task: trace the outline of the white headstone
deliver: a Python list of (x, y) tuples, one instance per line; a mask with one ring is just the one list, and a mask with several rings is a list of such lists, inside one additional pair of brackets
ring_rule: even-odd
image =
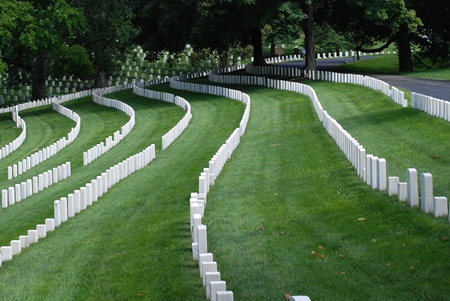
[(408, 205), (411, 207), (417, 206), (419, 205), (418, 192), (418, 183), (417, 170), (414, 168), (408, 168), (407, 171), (407, 195)]
[(448, 215), (449, 213), (449, 207), (448, 202), (446, 197), (434, 197), (433, 200), (433, 213), (434, 217), (438, 217)]
[(421, 200), (420, 198), (422, 212), (428, 213), (433, 211), (433, 189), (432, 174), (430, 173), (422, 173), (421, 176)]
[(210, 291), (211, 301), (217, 301), (217, 292), (222, 291), (226, 291), (226, 282), (224, 281), (211, 281), (210, 284)]

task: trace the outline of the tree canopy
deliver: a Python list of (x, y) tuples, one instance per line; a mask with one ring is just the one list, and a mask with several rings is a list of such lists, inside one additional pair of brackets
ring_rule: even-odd
[(224, 64), (231, 50), (252, 45), (254, 64), (265, 65), (262, 48), (264, 39), (274, 46), (277, 40), (296, 40), (301, 34), (305, 41), (306, 59), (306, 69), (315, 69), (316, 50), (329, 51), (348, 46), (357, 51), (379, 51), (393, 42), (397, 45), (401, 70), (411, 70), (411, 44), (413, 43), (435, 62), (446, 62), (450, 52), (450, 5), (448, 1), (398, 0), (284, 0), (280, 1), (264, 0), (185, 0), (181, 1), (159, 0), (100, 0), (96, 1), (82, 0), (32, 0), (28, 1), (4, 0), (0, 2), (0, 73), (10, 86), (32, 82), (33, 99), (45, 97), (45, 80), (48, 74), (56, 76), (71, 74), (83, 79), (95, 78), (95, 86), (103, 86), (105, 75), (113, 72), (118, 64), (135, 45), (141, 45), (147, 53), (149, 59), (155, 59), (163, 51), (179, 53), (185, 50), (186, 44), (190, 44), (200, 53), (218, 53)]

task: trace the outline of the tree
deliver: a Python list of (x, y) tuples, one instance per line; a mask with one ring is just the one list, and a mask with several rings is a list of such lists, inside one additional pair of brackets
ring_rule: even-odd
[(408, 7), (415, 10), (418, 17), (422, 20), (423, 24), (420, 27), (422, 35), (414, 38), (414, 41), (422, 46), (423, 53), (426, 57), (430, 58), (433, 63), (438, 63), (448, 67), (450, 52), (450, 2), (446, 0), (425, 1), (423, 0), (409, 0), (407, 3)]
[(265, 33), (270, 43), (271, 47), (271, 56), (275, 56), (275, 46), (278, 41), (282, 41), (284, 42), (299, 39), (301, 30), (301, 23), (306, 17), (300, 6), (300, 2), (289, 2), (282, 2), (278, 9), (277, 17), (271, 22), (265, 26)]
[(117, 69), (118, 63), (124, 59), (126, 54), (134, 48), (133, 40), (138, 33), (138, 29), (132, 24), (133, 10), (136, 4), (134, 1), (114, 0), (99, 0), (95, 1), (87, 0), (72, 1), (73, 6), (83, 11), (87, 25), (82, 35), (78, 36), (77, 42), (88, 50), (89, 56), (95, 70), (94, 83), (94, 87), (104, 87), (106, 74), (110, 74)]
[(317, 7), (318, 1), (316, 0), (300, 0), (300, 4), (303, 10), (307, 17), (307, 18), (302, 21), (302, 26), (305, 36), (305, 70), (316, 70), (316, 56), (315, 33), (316, 28), (315, 19), (315, 11)]
[(32, 99), (40, 99), (45, 98), (45, 82), (49, 69), (49, 61), (56, 59), (55, 54), (57, 54), (61, 48), (72, 44), (74, 36), (83, 26), (84, 19), (82, 13), (72, 7), (64, 0), (57, 0), (53, 1), (8, 1), (5, 5), (12, 14), (10, 17), (11, 21), (7, 23), (12, 25), (6, 50), (2, 49), (3, 60), (8, 64), (8, 81), (11, 85), (24, 82), (31, 79), (32, 85)]
[[(392, 43), (396, 42), (399, 50), (399, 59), (400, 71), (408, 71), (412, 70), (410, 39), (411, 33), (417, 32), (417, 28), (420, 23), (420, 19), (416, 17), (415, 12), (407, 8), (403, 0), (374, 0), (342, 1), (332, 0), (327, 2), (326, 9), (323, 15), (326, 16), (328, 23), (339, 32), (348, 33), (352, 38), (357, 52), (376, 52), (381, 51), (386, 48)], [(373, 49), (373, 45), (379, 42), (385, 42), (382, 46)]]
[(142, 30), (137, 40), (144, 45), (144, 49), (156, 53), (163, 50), (175, 52), (183, 51), (186, 44), (190, 43), (198, 49), (207, 48), (218, 51), (221, 55), (226, 56), (229, 48), (239, 44), (243, 46), (253, 44), (254, 64), (265, 64), (262, 48), (262, 36), (261, 29), (275, 17), (278, 5), (282, 2), (269, 0), (206, 0), (200, 1), (188, 0), (177, 2), (167, 0), (163, 1), (154, 0), (141, 2), (140, 13), (134, 21)]

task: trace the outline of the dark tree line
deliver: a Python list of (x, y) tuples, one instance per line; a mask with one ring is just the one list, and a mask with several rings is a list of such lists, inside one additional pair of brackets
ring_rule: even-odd
[(0, 75), (7, 76), (9, 85), (32, 82), (33, 99), (44, 98), (45, 80), (50, 73), (55, 76), (72, 74), (83, 79), (93, 79), (96, 87), (105, 86), (105, 76), (117, 68), (117, 64), (137, 45), (141, 45), (150, 57), (156, 59), (162, 51), (169, 51), (175, 54), (183, 52), (187, 43), (199, 51), (205, 49), (216, 52), (222, 63), (226, 63), (231, 50), (238, 47), (252, 46), (255, 66), (265, 64), (263, 53), (263, 39), (274, 46), (277, 40), (297, 39), (302, 34), (306, 56), (306, 69), (316, 69), (316, 45), (333, 38), (337, 43), (349, 45), (357, 52), (371, 52), (380, 51), (394, 43), (398, 49), (400, 71), (412, 70), (411, 44), (421, 48), (421, 55), (429, 57), (436, 63), (443, 63), (448, 59), (450, 46), (450, 2), (443, 0), (430, 1), (412, 0), (298, 0), (294, 1), (252, 0), (185, 0), (181, 1), (157, 0), (146, 1), (142, 0), (60, 0), (32, 1), (2, 0), (0, 4)]

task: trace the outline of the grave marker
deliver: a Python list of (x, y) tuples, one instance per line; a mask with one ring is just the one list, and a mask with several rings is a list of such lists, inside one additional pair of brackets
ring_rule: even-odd
[(414, 168), (408, 168), (407, 171), (407, 195), (408, 205), (411, 207), (417, 206), (419, 205), (418, 194), (418, 183), (417, 170)]
[(430, 173), (422, 173), (421, 176), (421, 211), (426, 213), (434, 211), (433, 210), (433, 189), (432, 174)]

